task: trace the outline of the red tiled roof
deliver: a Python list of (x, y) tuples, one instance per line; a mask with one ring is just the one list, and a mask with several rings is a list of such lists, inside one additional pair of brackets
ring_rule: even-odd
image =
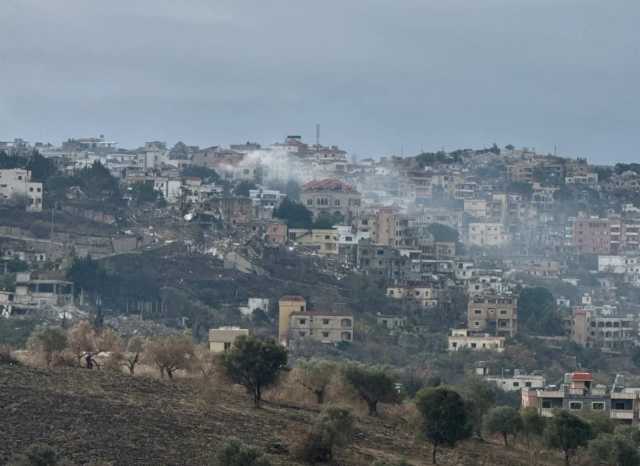
[(353, 192), (357, 191), (350, 185), (339, 180), (335, 179), (325, 179), (321, 180), (317, 180), (311, 181), (302, 186), (303, 191), (330, 191)]
[(593, 377), (591, 373), (587, 372), (573, 372), (571, 376), (572, 381), (592, 381)]

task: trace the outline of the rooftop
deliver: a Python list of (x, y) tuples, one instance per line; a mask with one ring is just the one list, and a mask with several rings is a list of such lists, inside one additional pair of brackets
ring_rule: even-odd
[(321, 180), (317, 180), (311, 181), (303, 185), (303, 191), (332, 191), (345, 192), (356, 193), (357, 191), (350, 185), (339, 180), (335, 179), (325, 179)]

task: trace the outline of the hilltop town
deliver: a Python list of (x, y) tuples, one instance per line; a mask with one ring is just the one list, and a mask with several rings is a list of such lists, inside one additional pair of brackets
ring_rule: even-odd
[[(34, 334), (56, 328), (73, 338), (85, 327), (94, 340), (76, 349), (78, 371), (104, 365), (112, 355), (139, 355), (126, 343), (136, 339), (148, 343), (184, 337), (211, 355), (225, 355), (248, 338), (274, 342), (288, 353), (287, 367), (294, 371), (312, 359), (376, 368), (392, 375), (395, 391), (410, 399), (423, 387), (480, 385), (493, 388), (493, 404), (531, 410), (544, 419), (564, 412), (589, 417), (595, 412), (618, 425), (639, 425), (640, 415), (640, 164), (592, 165), (584, 158), (571, 158), (508, 145), (372, 159), (354, 157), (335, 145), (307, 142), (295, 134), (270, 145), (252, 142), (202, 148), (182, 143), (147, 142), (140, 148), (125, 149), (102, 136), (70, 139), (59, 145), (14, 140), (0, 143), (0, 342), (12, 360), (26, 364), (34, 354)], [(194, 365), (158, 366), (161, 375), (189, 377)]]

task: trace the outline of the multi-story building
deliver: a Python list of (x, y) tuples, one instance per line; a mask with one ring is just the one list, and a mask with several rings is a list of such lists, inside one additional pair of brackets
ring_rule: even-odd
[(280, 298), (279, 303), (278, 334), (278, 339), (280, 343), (286, 346), (288, 342), (290, 318), (293, 313), (304, 313), (307, 309), (306, 301), (303, 296), (291, 295), (285, 295)]
[(638, 339), (638, 319), (632, 314), (621, 315), (616, 313), (606, 315), (593, 306), (574, 307), (572, 316), (565, 318), (565, 332), (570, 339), (581, 346), (598, 348), (610, 350), (618, 350), (633, 347)]
[(468, 244), (472, 246), (489, 247), (498, 247), (506, 245), (509, 241), (509, 235), (505, 232), (504, 227), (501, 223), (479, 222), (473, 222), (468, 225)]
[(393, 299), (409, 301), (417, 304), (419, 308), (426, 309), (437, 306), (438, 302), (438, 290), (432, 283), (407, 283), (402, 285), (396, 285), (388, 286), (386, 292), (387, 296)]
[(37, 212), (42, 211), (43, 203), (43, 183), (31, 181), (31, 171), (23, 169), (6, 169), (0, 171), (0, 200), (20, 202), (20, 198), (24, 199), (27, 211)]
[(452, 329), (448, 338), (448, 351), (458, 351), (467, 349), (473, 351), (488, 351), (503, 352), (505, 347), (505, 338), (500, 336), (495, 336), (485, 333), (472, 332), (468, 329)]
[(302, 186), (301, 201), (313, 214), (317, 218), (320, 214), (341, 215), (348, 223), (359, 213), (361, 202), (361, 194), (348, 184), (336, 179), (325, 179), (323, 180), (311, 181)]
[(524, 388), (544, 388), (546, 381), (543, 375), (534, 373), (528, 374), (518, 369), (510, 370), (492, 374), (487, 366), (476, 367), (476, 375), (480, 376), (485, 380), (494, 384), (500, 389), (508, 392), (519, 391)]
[(468, 312), (467, 316), (469, 329), (478, 332), (488, 331), (492, 334), (500, 336), (513, 337), (517, 332), (517, 298), (509, 294), (505, 294), (501, 295), (493, 293), (475, 295), (470, 297), (468, 305)]
[(333, 229), (295, 229), (293, 228), (288, 230), (288, 240), (302, 246), (313, 248), (319, 255), (338, 255), (338, 237), (337, 230)]
[(593, 384), (593, 375), (589, 372), (575, 372), (566, 374), (563, 383), (559, 386), (550, 386), (543, 389), (523, 389), (521, 393), (522, 397), (522, 407), (534, 407), (542, 417), (553, 417), (555, 410), (563, 410), (579, 414), (594, 412), (605, 415), (611, 419), (627, 424), (637, 425), (639, 420), (640, 402), (640, 388), (625, 387), (623, 376), (617, 375), (612, 386)]
[(583, 254), (616, 254), (625, 251), (634, 251), (640, 248), (640, 220), (634, 217), (614, 215), (604, 218), (579, 216), (573, 220), (570, 239), (577, 252)]
[(353, 316), (345, 313), (337, 313), (326, 311), (307, 311), (303, 312), (294, 312), (290, 316), (288, 341), (293, 341), (301, 339), (312, 339), (324, 343), (330, 343), (349, 342), (353, 341), (353, 329), (354, 323)]

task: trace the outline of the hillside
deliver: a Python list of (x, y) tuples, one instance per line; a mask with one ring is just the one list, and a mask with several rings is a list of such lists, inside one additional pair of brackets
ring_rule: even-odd
[[(269, 452), (274, 465), (299, 465), (279, 446), (290, 445), (309, 425), (316, 413), (313, 409), (302, 409), (269, 404), (260, 410), (253, 409), (241, 390), (227, 387), (203, 390), (202, 380), (184, 379), (171, 382), (144, 377), (132, 377), (108, 372), (79, 369), (44, 370), (25, 367), (0, 366), (0, 464), (4, 464), (14, 454), (23, 450), (33, 443), (45, 443), (56, 448), (73, 464), (146, 465), (212, 465), (212, 459), (222, 443), (231, 436)], [(429, 464), (429, 447), (416, 439), (405, 421), (384, 416), (379, 419), (360, 417), (353, 445), (340, 454), (338, 464), (360, 466), (382, 459), (399, 460), (405, 457), (415, 465)], [(453, 451), (444, 450), (438, 463), (448, 465), (559, 465), (556, 460), (546, 462), (539, 454), (535, 464), (523, 450), (505, 450), (497, 444), (470, 441)]]

